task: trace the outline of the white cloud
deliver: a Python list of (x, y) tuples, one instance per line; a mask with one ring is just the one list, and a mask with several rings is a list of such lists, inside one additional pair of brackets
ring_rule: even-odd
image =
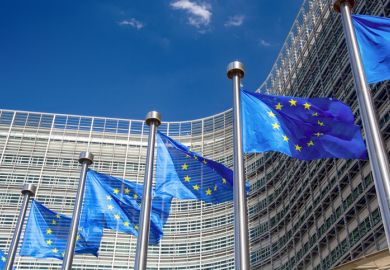
[(211, 10), (211, 6), (206, 4), (200, 4), (193, 2), (189, 0), (176, 0), (172, 2), (171, 2), (170, 6), (174, 9), (175, 9), (185, 10), (189, 15), (188, 20), (189, 24), (190, 24), (198, 28), (203, 27), (201, 26), (206, 26), (210, 23), (212, 14)]
[(144, 26), (144, 24), (143, 23), (139, 21), (134, 18), (132, 18), (128, 20), (124, 20), (120, 22), (119, 21), (119, 25), (124, 26), (130, 26), (137, 29), (138, 30), (143, 28)]
[(234, 27), (241, 26), (243, 24), (245, 17), (244, 15), (237, 15), (229, 17), (227, 21), (226, 21), (224, 25), (227, 27), (236, 26)]
[(273, 45), (267, 41), (263, 39), (260, 39), (259, 44), (260, 46), (265, 47), (269, 47)]

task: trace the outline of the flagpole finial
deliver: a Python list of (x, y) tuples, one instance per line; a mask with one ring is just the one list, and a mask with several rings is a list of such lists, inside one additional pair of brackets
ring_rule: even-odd
[(355, 4), (355, 0), (333, 0), (333, 7), (336, 12), (340, 12), (341, 11), (340, 8), (341, 4), (345, 3), (350, 5), (351, 10), (353, 8)]
[(79, 163), (82, 164), (86, 162), (87, 163), (89, 164), (87, 165), (91, 165), (93, 163), (94, 155), (92, 153), (87, 151), (88, 152), (81, 152), (79, 158)]
[(245, 71), (243, 63), (242, 63), (239, 61), (234, 61), (230, 63), (227, 68), (227, 75), (229, 79), (232, 79), (235, 74), (237, 74), (241, 77), (239, 78), (243, 78), (244, 76)]
[(155, 122), (158, 127), (161, 123), (161, 116), (159, 112), (155, 111), (151, 111), (147, 113), (146, 118), (145, 120), (146, 124), (150, 126), (152, 122)]
[(35, 195), (36, 191), (36, 186), (32, 184), (25, 184), (22, 189), (21, 193), (24, 194), (29, 194), (32, 198)]

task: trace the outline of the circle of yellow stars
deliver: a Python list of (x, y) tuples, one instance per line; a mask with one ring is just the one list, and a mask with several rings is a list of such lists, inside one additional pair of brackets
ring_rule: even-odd
[[(304, 110), (310, 111), (312, 108), (312, 104), (305, 102), (304, 104), (300, 104), (299, 105), (298, 100), (291, 98), (288, 102), (288, 106), (293, 107), (302, 106)], [(277, 102), (275, 106), (274, 107), (276, 111), (282, 111), (284, 106), (281, 102)], [(281, 130), (281, 128), (280, 123), (276, 122), (272, 122), (272, 128), (275, 130)], [(297, 152), (302, 152), (303, 148), (305, 148), (301, 145), (295, 143), (294, 147)], [(314, 142), (311, 138), (306, 144), (308, 148), (312, 147), (316, 144)], [(276, 119), (276, 114), (272, 111), (268, 111), (267, 113), (270, 118), (275, 119)], [(289, 138), (286, 134), (283, 134), (282, 137), (283, 141), (288, 143), (290, 139)], [(318, 120), (316, 124), (320, 127), (324, 127), (325, 125), (326, 124), (322, 121)], [(318, 137), (325, 135), (321, 132), (317, 132), (312, 135), (316, 137)], [(318, 112), (314, 112), (310, 115), (314, 117), (316, 117), (320, 116)]]
[[(204, 191), (205, 195), (210, 196), (219, 189), (217, 184), (214, 184), (213, 188), (208, 188)], [(189, 148), (189, 152), (186, 154), (186, 158), (191, 158), (191, 154), (193, 156), (194, 160), (199, 160), (199, 158), (196, 154), (192, 153), (192, 148)], [(184, 182), (189, 183), (190, 183), (192, 178), (189, 175), (185, 175), (183, 178)], [(188, 171), (189, 167), (190, 166), (186, 163), (185, 163), (181, 165), (182, 172), (183, 171)], [(202, 187), (197, 184), (191, 186), (194, 191), (199, 191), (201, 188)], [(202, 163), (205, 165), (209, 164), (208, 163), (206, 159), (202, 158)], [(226, 179), (224, 178), (222, 178), (221, 182), (226, 185), (227, 183)]]
[[(55, 236), (55, 234), (53, 237), (53, 229), (49, 227), (49, 228), (46, 229), (46, 234), (49, 238), (45, 241), (48, 246), (51, 246), (55, 244), (54, 242)], [(55, 218), (54, 217), (51, 221), (51, 226), (53, 227), (57, 226), (61, 218), (61, 215), (56, 213)], [(51, 249), (51, 251), (52, 253), (57, 254), (59, 253), (59, 249), (56, 247), (55, 247)], [(78, 233), (76, 237), (76, 239), (77, 241), (81, 239), (81, 237), (79, 233)], [(61, 254), (61, 257), (64, 257), (65, 253), (63, 251)], [(83, 230), (81, 229), (83, 228), (79, 228), (79, 231)]]
[[(131, 223), (130, 221), (125, 218), (123, 218), (121, 217), (123, 216), (118, 213), (113, 213), (113, 219), (117, 221), (118, 222), (123, 222), (123, 226), (127, 228), (130, 227)], [(112, 198), (113, 199), (111, 195), (106, 195), (106, 200), (108, 204), (107, 205), (107, 209), (111, 212), (116, 212), (115, 209), (114, 202), (112, 202)], [(139, 198), (139, 195), (135, 193), (131, 195), (131, 191), (127, 186), (123, 191), (122, 193), (129, 196), (132, 196), (133, 199), (136, 200)], [(113, 194), (117, 195), (120, 193), (121, 193), (119, 188), (114, 188), (112, 191)], [(134, 225), (134, 229), (137, 230), (138, 230), (139, 226), (138, 225)], [(141, 207), (141, 205), (139, 202), (138, 206)]]

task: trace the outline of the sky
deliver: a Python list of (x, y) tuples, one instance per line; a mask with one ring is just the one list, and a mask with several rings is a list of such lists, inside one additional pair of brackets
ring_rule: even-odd
[(164, 0), (160, 1), (132, 0), (82, 0), (38, 0), (34, 1), (4, 0), (0, 2), (0, 108), (44, 112), (136, 119), (144, 119), (147, 112), (154, 110), (161, 112), (163, 121), (174, 121), (191, 120), (210, 116), (232, 107), (232, 82), (226, 77), (226, 67), (231, 61), (238, 60), (244, 63), (246, 71), (243, 83), (246, 89), (254, 91), (268, 75), (298, 12), (303, 0), (276, 1), (272, 0)]

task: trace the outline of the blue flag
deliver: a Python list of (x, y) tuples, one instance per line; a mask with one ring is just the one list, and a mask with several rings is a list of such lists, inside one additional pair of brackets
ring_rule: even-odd
[[(105, 228), (138, 236), (139, 220), (143, 190), (143, 186), (126, 180), (99, 173), (90, 169), (87, 174), (85, 196), (81, 220), (85, 220), (95, 223), (99, 223)], [(171, 196), (162, 195), (162, 196), (154, 194), (152, 201), (151, 219), (150, 230), (149, 243), (153, 245), (158, 244), (163, 235), (163, 228), (169, 215), (171, 200)]]
[(6, 265), (7, 258), (5, 254), (1, 249), (0, 252), (0, 270), (4, 269)]
[(217, 162), (203, 157), (190, 149), (162, 133), (158, 132), (157, 137), (156, 183), (156, 192), (170, 195), (179, 199), (198, 199), (210, 203), (219, 203), (233, 200), (233, 174), (232, 170)]
[(388, 18), (379, 17), (363, 15), (353, 15), (352, 18), (353, 23), (358, 42), (367, 79), (369, 83), (373, 83), (390, 79), (390, 19)]
[(359, 126), (355, 125), (352, 111), (347, 105), (335, 99), (327, 98), (303, 98), (284, 96), (274, 96), (241, 91), (242, 120), (243, 128), (243, 147), (245, 153), (260, 153), (270, 151), (277, 151), (298, 159), (309, 160), (327, 158), (366, 159), (367, 157), (365, 145), (361, 135)]
[[(65, 252), (69, 232), (71, 223), (71, 218), (54, 212), (35, 200), (33, 200), (24, 235), (22, 246), (20, 252), (20, 256), (31, 256), (37, 258), (52, 258), (63, 259)], [(79, 233), (78, 231), (75, 253), (78, 254), (91, 254), (97, 256), (99, 247), (103, 232), (102, 228), (88, 224), (84, 224), (80, 223)]]

